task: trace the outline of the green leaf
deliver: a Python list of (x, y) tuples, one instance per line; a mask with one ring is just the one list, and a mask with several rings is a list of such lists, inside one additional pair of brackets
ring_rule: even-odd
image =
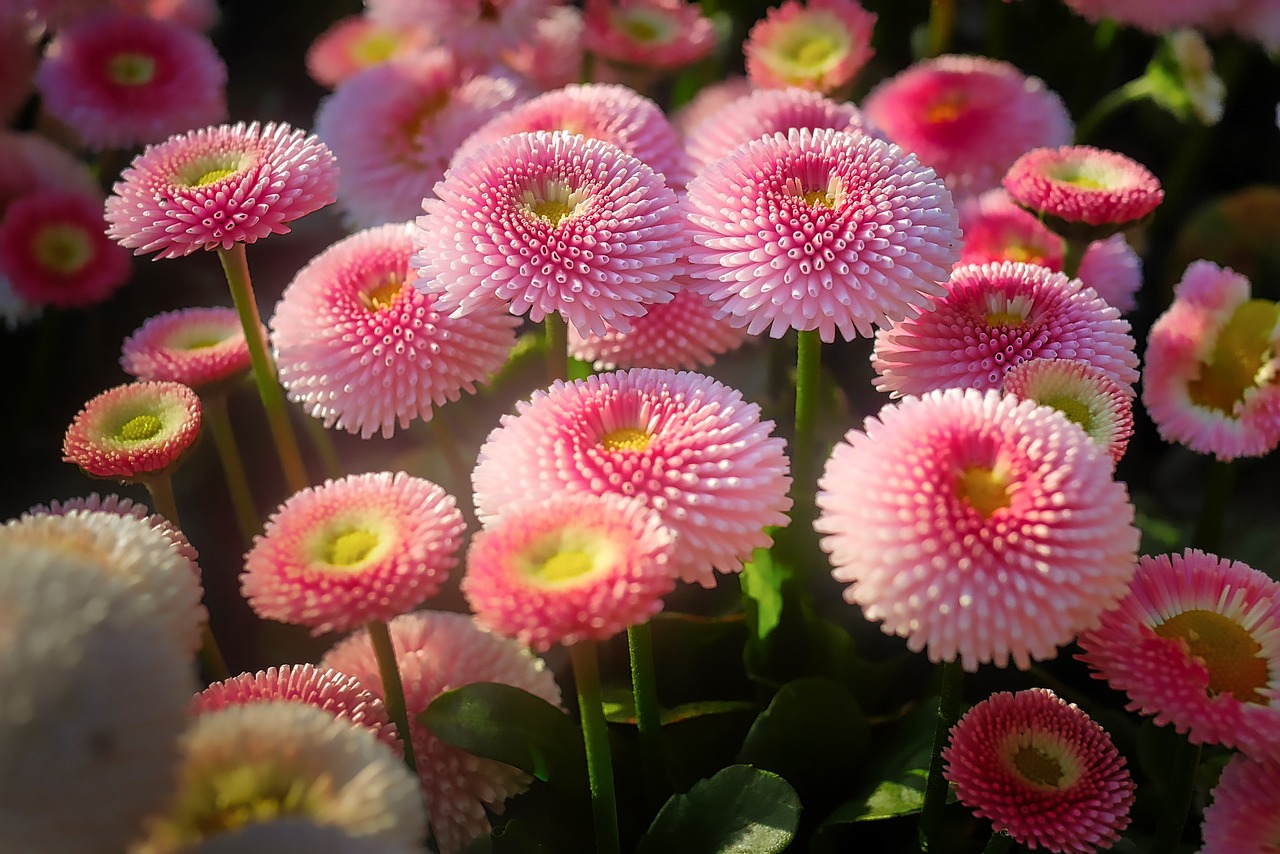
[(780, 776), (745, 765), (733, 765), (694, 785), (688, 793), (674, 795), (662, 808), (637, 848), (638, 854), (660, 854), (677, 851), (687, 854), (771, 854), (784, 850), (794, 837), (802, 806), (793, 788)]
[(785, 564), (775, 562), (769, 550), (761, 548), (754, 551), (751, 561), (746, 563), (740, 576), (740, 582), (747, 601), (754, 606), (749, 613), (754, 629), (755, 638), (765, 642), (781, 621), (784, 601), (783, 587), (794, 575), (793, 569)]

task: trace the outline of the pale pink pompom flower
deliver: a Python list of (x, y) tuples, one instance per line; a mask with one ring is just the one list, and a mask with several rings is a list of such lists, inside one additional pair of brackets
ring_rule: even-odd
[(780, 5), (769, 9), (766, 17), (752, 27), (743, 46), (747, 75), (755, 86), (772, 88), (793, 86), (825, 93), (844, 91), (875, 53), (870, 40), (877, 17), (854, 0), (787, 0)]
[(501, 52), (502, 62), (541, 91), (549, 91), (575, 83), (582, 77), (584, 24), (582, 14), (575, 6), (552, 7), (535, 24), (532, 31), (518, 44)]
[(1013, 367), (1004, 375), (1002, 390), (1019, 398), (1032, 400), (1060, 411), (1077, 424), (1118, 463), (1123, 456), (1133, 432), (1133, 389), (1127, 386), (1122, 386), (1100, 369), (1083, 361), (1051, 358), (1029, 360)]
[(179, 382), (198, 391), (217, 391), (244, 378), (251, 366), (247, 342), (236, 309), (229, 307), (196, 307), (167, 312), (151, 317), (124, 341), (120, 363), (124, 371), (139, 380)]
[(366, 0), (366, 15), (383, 24), (400, 29), (428, 25), (446, 41), (450, 49), (463, 56), (476, 59), (496, 59), (502, 51), (515, 47), (527, 39), (529, 33), (552, 5), (551, 0)]
[(430, 41), (422, 30), (411, 28), (403, 28), (381, 25), (366, 15), (351, 15), (337, 20), (316, 38), (307, 50), (305, 61), (308, 74), (316, 83), (331, 89), (363, 70), (422, 50)]
[(1246, 851), (1275, 852), (1280, 838), (1280, 758), (1257, 760), (1238, 753), (1228, 762), (1211, 794), (1212, 801), (1205, 810), (1201, 830), (1204, 843), (1198, 854), (1239, 854)]
[(703, 15), (700, 6), (687, 0), (587, 0), (585, 5), (583, 42), (588, 51), (610, 62), (664, 72), (695, 63), (711, 54), (717, 43), (715, 28), (709, 19)]

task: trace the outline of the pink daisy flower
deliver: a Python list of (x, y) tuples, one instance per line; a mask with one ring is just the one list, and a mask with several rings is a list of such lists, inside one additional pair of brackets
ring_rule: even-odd
[(314, 137), (281, 123), (209, 127), (172, 137), (165, 142), (147, 147), (125, 171), (106, 202), (107, 235), (139, 254), (155, 252), (159, 258), (178, 257), (204, 249), (228, 249), (236, 242), (250, 243), (274, 233), (288, 233), (287, 223), (332, 203), (335, 197), (337, 168), (332, 153)]
[(129, 278), (131, 268), (129, 255), (105, 236), (101, 203), (96, 196), (50, 189), (31, 193), (18, 199), (8, 206), (0, 220), (0, 273), (19, 297), (32, 304), (57, 306), (62, 308), (91, 306), (106, 300)]
[(41, 189), (51, 189), (97, 197), (102, 196), (96, 179), (86, 164), (48, 139), (35, 133), (16, 132), (0, 128), (0, 214), (18, 198)]
[(37, 45), (39, 38), (39, 30), (21, 16), (7, 17), (0, 12), (0, 124), (7, 124), (15, 118), (33, 91), (35, 69), (39, 58)]
[(662, 609), (662, 598), (674, 588), (676, 579), (669, 565), (674, 537), (657, 512), (640, 501), (610, 494), (575, 493), (527, 503), (508, 511), (474, 537), (467, 554), (467, 571), (461, 586), (478, 624), (544, 653), (557, 642), (567, 646), (586, 640), (605, 640), (633, 625), (642, 624)]
[(692, 177), (683, 148), (673, 129), (656, 103), (625, 86), (614, 84), (569, 85), (544, 94), (496, 116), (473, 134), (457, 149), (452, 162), (456, 166), (485, 146), (517, 133), (541, 131), (563, 131), (610, 143), (662, 174), (669, 185), (682, 187)]
[(952, 387), (984, 389), (999, 388), (1006, 372), (1018, 363), (1037, 358), (1073, 359), (1088, 362), (1122, 385), (1132, 386), (1138, 380), (1137, 360), (1128, 322), (1081, 281), (1033, 264), (1008, 262), (958, 267), (952, 274), (948, 293), (918, 315), (877, 333), (871, 363), (877, 374), (873, 386), (896, 397)]
[(1095, 24), (1105, 18), (1124, 24), (1131, 25), (1155, 34), (1161, 34), (1185, 27), (1200, 27), (1211, 23), (1241, 6), (1241, 0), (1166, 0), (1156, 3), (1149, 0), (1065, 0), (1066, 6)]
[(302, 403), (316, 418), (367, 438), (380, 430), (384, 439), (393, 436), (397, 423), (404, 430), (414, 418), (431, 419), (434, 407), (457, 399), (501, 368), (514, 345), (517, 320), (497, 307), (485, 306), (457, 319), (436, 310), (437, 295), (414, 289), (408, 267), (414, 251), (411, 224), (393, 224), (368, 229), (337, 242), (307, 264), (285, 290), (271, 320), (272, 338), (281, 381), (292, 400)]
[[(417, 718), (439, 694), (476, 682), (496, 682), (520, 688), (560, 707), (561, 692), (543, 662), (518, 643), (480, 629), (468, 615), (447, 612), (423, 611), (398, 617), (390, 622), (390, 633), (404, 689), (414, 753), (433, 834), (442, 854), (459, 854), (468, 842), (491, 831), (486, 808), (499, 813), (505, 800), (526, 789), (530, 779), (523, 772), (499, 762), (479, 758), (439, 741)], [(368, 633), (361, 630), (326, 653), (321, 665), (350, 674), (381, 697), (381, 679)]]
[(1080, 630), (1097, 624), (1100, 611), (1120, 599), (1132, 574), (1139, 537), (1125, 486), (1113, 480), (1111, 458), (1061, 412), (993, 391), (950, 389), (891, 403), (835, 447), (819, 483), (817, 529), (838, 581), (850, 583), (843, 596), (888, 633), (904, 637), (913, 653), (926, 648), (931, 662), (959, 660), (969, 672), (986, 662), (1025, 669), (1035, 660), (1050, 658)]
[(1143, 556), (1125, 598), (1101, 615), (1101, 625), (1078, 638), (1083, 660), (1115, 689), (1129, 695), (1128, 710), (1154, 716), (1156, 726), (1172, 725), (1194, 743), (1214, 743), (1237, 748), (1258, 759), (1280, 759), (1280, 584), (1245, 564), (1188, 548), (1183, 554)]
[(189, 562), (193, 575), (199, 580), (199, 571), (197, 567), (198, 553), (182, 531), (160, 514), (152, 514), (147, 506), (116, 494), (100, 495), (92, 491), (89, 495), (61, 501), (54, 500), (48, 505), (35, 505), (19, 517), (20, 521), (28, 517), (45, 515), (62, 516), (85, 512), (102, 512), (143, 521), (153, 531), (169, 543), (176, 554)]
[(311, 627), (314, 634), (350, 630), (372, 620), (387, 621), (434, 596), (458, 562), (457, 553), (466, 526), (453, 498), (436, 484), (398, 471), (347, 476), (295, 494), (268, 519), (264, 534), (256, 537), (241, 576), (241, 591), (258, 617)]
[(217, 0), (143, 0), (143, 11), (148, 17), (177, 24), (193, 31), (206, 32), (213, 28), (220, 18), (220, 11)]
[(536, 23), (533, 30), (518, 44), (501, 52), (502, 62), (541, 91), (548, 91), (570, 85), (582, 78), (584, 48), (582, 43), (584, 26), (582, 14), (575, 6), (557, 6), (548, 10)]
[(558, 494), (614, 494), (637, 498), (660, 513), (663, 521), (677, 536), (672, 563), (681, 579), (712, 588), (716, 572), (737, 572), (754, 549), (772, 544), (766, 526), (785, 526), (791, 502), (787, 495), (790, 482), (783, 440), (770, 436), (774, 423), (759, 421), (759, 406), (745, 402), (740, 393), (706, 376), (688, 372), (638, 369), (590, 377), (573, 383), (558, 382), (517, 405), (517, 414), (505, 416), (482, 446), (473, 476), (475, 503), (480, 521), (488, 525), (521, 501), (544, 501)]
[(725, 106), (755, 91), (753, 86), (747, 78), (739, 75), (731, 75), (711, 83), (700, 89), (691, 100), (672, 113), (670, 120), (677, 133), (683, 138), (692, 141), (692, 133), (705, 119)]
[(1259, 852), (1263, 854), (1275, 854), (1280, 848), (1276, 841), (1280, 839), (1280, 759), (1260, 760), (1237, 754), (1227, 763), (1212, 793), (1212, 802), (1205, 810), (1201, 829), (1204, 843), (1199, 854), (1239, 854), (1243, 852)]
[(1016, 841), (1032, 849), (1089, 854), (1112, 846), (1129, 823), (1135, 788), (1124, 762), (1107, 733), (1084, 712), (1041, 687), (1014, 693), (998, 692), (971, 708), (950, 731), (949, 742), (942, 755), (945, 762), (944, 777), (954, 785), (957, 798), (980, 817), (991, 821), (996, 832), (1005, 831)]
[(328, 143), (340, 161), (339, 198), (347, 222), (355, 228), (411, 220), (421, 212), (423, 200), (443, 176), (455, 149), (472, 133), (491, 118), (523, 100), (512, 81), (486, 76), (472, 76), (449, 52), (438, 49), (417, 57), (371, 67), (346, 80), (321, 104), (316, 117), (316, 132)]
[(786, 135), (793, 128), (814, 131), (828, 129), (879, 136), (852, 103), (835, 101), (819, 93), (795, 88), (756, 90), (731, 101), (709, 114), (688, 133), (687, 152), (694, 168), (700, 171), (746, 143), (779, 133)]
[(845, 90), (874, 54), (870, 39), (877, 17), (853, 0), (788, 0), (780, 5), (769, 9), (766, 17), (752, 26), (743, 48), (747, 74), (752, 83), (760, 87), (796, 87), (827, 93)]
[(212, 390), (242, 380), (250, 370), (250, 358), (246, 341), (236, 310), (229, 307), (201, 307), (170, 311), (151, 317), (124, 341), (120, 363), (125, 372), (140, 380), (178, 382), (197, 390)]
[(556, 311), (581, 333), (604, 335), (610, 326), (626, 332), (631, 318), (645, 314), (647, 304), (670, 301), (685, 249), (684, 224), (674, 193), (650, 167), (608, 143), (563, 132), (520, 133), (491, 144), (449, 171), (423, 206), (427, 215), (418, 218), (413, 265), (421, 270), (416, 286), (439, 293), (438, 309), (463, 314), (494, 300), (508, 303), (510, 312), (537, 322)]
[(864, 114), (894, 142), (915, 154), (923, 164), (931, 166), (958, 198), (965, 198), (999, 186), (1003, 175), (1020, 155), (1034, 147), (1068, 145), (1074, 132), (1069, 115), (1061, 99), (1037, 78), (1027, 76), (1011, 63), (974, 56), (943, 56), (919, 62), (876, 86), (863, 102)]
[(1252, 299), (1249, 279), (1206, 260), (1191, 263), (1174, 292), (1174, 302), (1153, 324), (1148, 337), (1142, 395), (1143, 403), (1164, 439), (1225, 460), (1246, 456), (1264, 456), (1280, 444), (1280, 386), (1276, 382), (1280, 364), (1280, 306), (1268, 300)]
[(587, 0), (585, 5), (583, 41), (587, 50), (608, 61), (660, 71), (666, 71), (692, 64), (710, 55), (716, 47), (717, 37), (712, 22), (703, 15), (698, 4), (680, 0)]
[(63, 446), (63, 461), (74, 463), (90, 476), (110, 479), (137, 480), (171, 471), (180, 463), (199, 437), (201, 422), (201, 408), (198, 396), (189, 388), (178, 383), (162, 382), (136, 382), (115, 387), (92, 398), (77, 415), (65, 434)]
[(420, 26), (428, 22), (433, 30), (447, 37), (449, 47), (461, 55), (478, 58), (494, 58), (502, 51), (522, 43), (551, 5), (551, 0), (365, 0), (366, 13), (373, 19), (384, 25), (401, 29)]
[(215, 682), (194, 697), (191, 710), (195, 716), (234, 706), (258, 702), (295, 701), (320, 708), (336, 718), (367, 729), (392, 750), (401, 754), (403, 749), (381, 699), (363, 688), (355, 677), (330, 669), (304, 664), (273, 667), (253, 674), (245, 673), (221, 682)]
[(351, 15), (338, 20), (316, 38), (308, 49), (305, 59), (308, 74), (317, 84), (332, 89), (362, 70), (411, 54), (422, 49), (427, 40), (424, 33), (418, 29), (383, 26), (365, 15)]
[(1133, 226), (1153, 212), (1163, 199), (1163, 191), (1154, 175), (1139, 163), (1119, 153), (1086, 146), (1065, 146), (1058, 148), (1038, 148), (1026, 152), (1011, 165), (1002, 182), (1014, 201), (1036, 215), (1058, 234), (1077, 239), (1099, 239)]
[(172, 23), (112, 11), (86, 17), (59, 31), (47, 48), (36, 77), (36, 86), (51, 114), (69, 126), (90, 149), (129, 148), (137, 144), (156, 142), (187, 129), (220, 122), (226, 117), (226, 68), (212, 43), (203, 34)]
[(1133, 431), (1132, 388), (1122, 386), (1100, 369), (1084, 361), (1048, 358), (1030, 360), (1012, 367), (1003, 378), (1003, 391), (1022, 399), (1029, 399), (1060, 411), (1079, 426), (1118, 463), (1123, 456)]
[(750, 142), (704, 169), (690, 184), (687, 198), (688, 230), (697, 247), (690, 253), (690, 273), (700, 280), (699, 290), (720, 306), (720, 315), (754, 335), (767, 329), (772, 337), (781, 337), (788, 329), (819, 330), (822, 340), (833, 341), (837, 330), (847, 340), (872, 334), (872, 326), (900, 320), (945, 291), (940, 284), (958, 256), (961, 235), (949, 190), (911, 154), (876, 138), (826, 129), (811, 131), (799, 129)]

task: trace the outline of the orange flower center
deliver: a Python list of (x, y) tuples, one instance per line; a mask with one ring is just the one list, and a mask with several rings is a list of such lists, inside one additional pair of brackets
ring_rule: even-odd
[(931, 124), (939, 124), (953, 122), (963, 114), (968, 104), (967, 98), (960, 92), (948, 92), (928, 106), (924, 112), (924, 120)]
[(369, 312), (375, 313), (392, 305), (402, 290), (402, 284), (397, 277), (393, 276), (386, 281), (378, 284), (359, 295), (360, 301)]
[(1202, 660), (1209, 674), (1209, 692), (1215, 695), (1229, 693), (1242, 702), (1266, 704), (1267, 700), (1259, 692), (1269, 683), (1268, 661), (1259, 655), (1261, 646), (1244, 627), (1231, 618), (1210, 610), (1190, 610), (1181, 613), (1152, 628), (1157, 635), (1167, 638), (1180, 638), (1186, 642), (1189, 654)]
[(627, 427), (608, 432), (601, 440), (601, 444), (609, 452), (625, 451), (644, 451), (648, 446), (651, 438), (649, 434), (639, 429)]
[(120, 426), (116, 434), (116, 439), (127, 442), (140, 442), (152, 439), (161, 432), (164, 423), (157, 416), (150, 414), (142, 414), (133, 417)]
[(978, 466), (964, 468), (958, 477), (956, 487), (957, 495), (985, 517), (990, 518), (996, 510), (1009, 506), (1010, 498), (1005, 478), (990, 468)]
[(88, 236), (82, 228), (68, 224), (53, 224), (40, 229), (35, 235), (33, 248), (36, 259), (41, 266), (55, 273), (66, 275), (77, 273), (91, 260), (93, 253)]
[(1280, 304), (1266, 300), (1248, 300), (1238, 307), (1219, 334), (1212, 353), (1200, 366), (1199, 376), (1188, 385), (1188, 393), (1193, 403), (1231, 415), (1249, 390), (1259, 385), (1259, 374), (1273, 355), (1271, 339), (1280, 315)]
[(107, 74), (112, 81), (123, 86), (144, 86), (155, 78), (156, 63), (153, 57), (141, 53), (125, 52), (111, 57), (107, 64)]

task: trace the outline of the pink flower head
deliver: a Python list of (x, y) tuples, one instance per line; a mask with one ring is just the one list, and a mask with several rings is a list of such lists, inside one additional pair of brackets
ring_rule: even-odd
[(413, 53), (423, 48), (424, 36), (420, 30), (383, 26), (365, 15), (352, 15), (339, 19), (313, 41), (306, 54), (306, 66), (309, 76), (320, 85), (332, 89), (360, 71)]
[(720, 315), (754, 335), (768, 328), (771, 337), (781, 337), (788, 329), (819, 330), (823, 341), (833, 341), (837, 329), (846, 340), (872, 334), (872, 326), (900, 320), (945, 291), (940, 284), (957, 258), (961, 235), (950, 193), (931, 171), (899, 147), (862, 134), (800, 129), (752, 141), (704, 169), (690, 185), (687, 198), (688, 230), (697, 246), (690, 254), (690, 273), (701, 281), (698, 288), (721, 307)]
[(1099, 613), (1121, 597), (1132, 574), (1139, 535), (1124, 485), (1113, 479), (1111, 457), (1060, 412), (993, 391), (950, 389), (891, 403), (837, 445), (819, 482), (817, 529), (838, 581), (851, 583), (843, 595), (886, 633), (905, 637), (912, 652), (926, 649), (931, 662), (959, 660), (969, 672), (986, 662), (1026, 669), (1033, 660), (1050, 658), (1081, 629), (1097, 624)]
[(401, 753), (403, 749), (381, 699), (365, 689), (355, 677), (330, 669), (304, 664), (273, 667), (253, 674), (247, 673), (213, 684), (196, 695), (192, 703), (192, 713), (197, 716), (225, 708), (259, 702), (296, 701), (322, 709), (336, 718), (367, 729), (392, 750)]
[(1132, 400), (1134, 391), (1126, 386), (1122, 386), (1100, 369), (1084, 361), (1048, 358), (1030, 360), (1011, 367), (1003, 378), (1003, 391), (1022, 399), (1029, 399), (1060, 411), (1078, 425), (1118, 463), (1123, 456), (1133, 431)]
[(1032, 849), (1089, 854), (1113, 845), (1128, 825), (1135, 787), (1123, 760), (1106, 732), (1076, 705), (1067, 703), (1047, 689), (1036, 688), (1015, 693), (997, 692), (970, 709), (950, 731), (949, 742), (942, 755), (945, 762), (944, 777), (954, 785), (957, 798), (980, 817), (991, 820), (995, 831), (1006, 831), (1016, 841)]
[(355, 228), (407, 221), (421, 213), (423, 200), (442, 177), (456, 148), (475, 130), (496, 115), (522, 100), (514, 82), (487, 76), (473, 76), (449, 52), (437, 49), (416, 57), (374, 66), (347, 79), (321, 104), (316, 117), (317, 134), (328, 143), (340, 161), (339, 198), (346, 220)]
[(18, 198), (40, 189), (52, 189), (98, 197), (102, 194), (96, 180), (86, 164), (48, 139), (35, 133), (16, 132), (0, 128), (0, 215)]
[(759, 406), (745, 403), (740, 393), (704, 375), (666, 370), (637, 369), (589, 377), (573, 383), (558, 382), (517, 405), (517, 414), (505, 416), (483, 445), (473, 477), (476, 510), (483, 524), (490, 524), (518, 502), (543, 501), (564, 493), (614, 494), (638, 498), (661, 514), (663, 522), (677, 535), (672, 563), (680, 578), (709, 587), (715, 584), (714, 571), (737, 572), (754, 549), (772, 544), (766, 526), (786, 526), (790, 480), (783, 440), (769, 436), (774, 423), (759, 420)]
[(8, 124), (15, 118), (33, 91), (33, 81), (38, 59), (38, 44), (39, 29), (32, 26), (31, 22), (20, 15), (9, 17), (0, 12), (0, 125)]
[(1205, 809), (1202, 830), (1204, 845), (1200, 854), (1233, 854), (1250, 851), (1272, 854), (1280, 849), (1276, 842), (1280, 839), (1280, 759), (1257, 760), (1238, 753), (1227, 763), (1212, 793), (1212, 803)]
[(542, 131), (563, 131), (610, 143), (662, 174), (669, 185), (684, 186), (691, 176), (683, 149), (673, 129), (657, 104), (625, 86), (614, 84), (571, 85), (545, 94), (496, 116), (468, 138), (458, 149), (453, 158), (453, 164), (457, 165), (484, 147), (516, 133)]
[(18, 296), (30, 303), (63, 307), (85, 307), (104, 301), (126, 281), (130, 273), (130, 257), (104, 234), (101, 202), (93, 195), (49, 189), (28, 194), (10, 204), (0, 219), (0, 277), (4, 277)]
[(285, 124), (253, 122), (205, 128), (169, 138), (166, 142), (147, 147), (126, 169), (106, 203), (107, 235), (139, 254), (155, 252), (159, 258), (179, 257), (204, 249), (228, 249), (236, 242), (252, 243), (273, 233), (287, 233), (289, 222), (334, 202), (338, 172), (332, 153), (319, 140)]
[(551, 5), (551, 0), (365, 0), (367, 15), (382, 25), (402, 29), (427, 25), (446, 38), (450, 49), (464, 56), (478, 59), (495, 58), (500, 52), (522, 43)]
[(974, 56), (943, 56), (919, 62), (879, 84), (863, 101), (864, 114), (894, 142), (917, 155), (921, 162), (932, 167), (958, 198), (966, 198), (998, 186), (1006, 171), (1022, 153), (1037, 147), (1067, 145), (1074, 129), (1061, 99), (1037, 78), (1027, 76), (1011, 63)]
[(1243, 276), (1204, 260), (1191, 263), (1174, 292), (1174, 303), (1153, 323), (1148, 337), (1142, 395), (1143, 403), (1164, 439), (1225, 460), (1246, 456), (1264, 456), (1280, 444), (1280, 356), (1280, 307), (1273, 301), (1251, 298), (1250, 282)]
[(222, 121), (226, 116), (226, 68), (208, 37), (177, 24), (112, 11), (84, 18), (59, 31), (46, 50), (35, 83), (51, 114), (69, 126), (88, 147), (96, 149), (129, 148), (137, 144), (157, 142), (176, 133)]
[(151, 317), (123, 342), (121, 364), (125, 372), (140, 380), (179, 382), (198, 391), (219, 388), (242, 379), (250, 369), (249, 351), (236, 310), (228, 306), (174, 310)]
[(1185, 27), (1201, 27), (1211, 24), (1245, 5), (1241, 0), (1163, 0), (1157, 3), (1146, 0), (1065, 0), (1067, 6), (1080, 15), (1095, 23), (1105, 18), (1123, 24), (1131, 25), (1155, 34), (1161, 34)]
[[(394, 618), (389, 626), (408, 711), (410, 733), (431, 827), (442, 854), (459, 854), (468, 842), (491, 831), (486, 805), (497, 813), (507, 799), (528, 787), (529, 777), (511, 766), (472, 755), (439, 740), (417, 717), (443, 692), (477, 682), (496, 682), (524, 689), (554, 705), (561, 706), (561, 694), (553, 676), (542, 661), (518, 643), (483, 630), (467, 615), (436, 611), (421, 611)], [(321, 664), (356, 677), (372, 693), (383, 696), (378, 665), (367, 632), (361, 631), (329, 650)]]
[(698, 4), (681, 0), (586, 0), (583, 39), (587, 50), (608, 61), (662, 71), (673, 70), (696, 62), (710, 55), (716, 46), (717, 38), (712, 22), (703, 15)]
[(434, 407), (457, 399), (464, 390), (468, 393), (502, 366), (515, 343), (513, 327), (518, 321), (496, 306), (483, 306), (463, 317), (449, 317), (436, 308), (437, 295), (415, 289), (408, 271), (414, 250), (410, 224), (392, 224), (368, 229), (335, 243), (306, 265), (286, 288), (270, 323), (281, 381), (291, 400), (301, 402), (316, 418), (366, 438), (379, 431), (386, 439), (418, 417), (430, 421)]
[(371, 620), (386, 621), (411, 609), (435, 594), (457, 563), (457, 553), (465, 524), (453, 498), (436, 484), (406, 474), (383, 472), (350, 476), (296, 493), (272, 515), (246, 557), (240, 590), (259, 617), (311, 627), (314, 634), (354, 629)]
[(605, 335), (610, 325), (626, 332), (631, 318), (645, 314), (646, 304), (670, 301), (685, 249), (684, 224), (674, 193), (650, 167), (608, 143), (563, 132), (519, 133), (484, 148), (449, 171), (435, 189), (436, 197), (422, 202), (427, 215), (419, 218), (413, 266), (421, 269), (417, 287), (439, 293), (438, 309), (462, 314), (494, 300), (509, 303), (510, 312), (537, 322), (556, 311), (583, 334)]
[(557, 89), (579, 81), (582, 75), (584, 49), (582, 44), (584, 25), (582, 13), (575, 6), (557, 6), (550, 9), (539, 19), (523, 41), (501, 53), (503, 63), (541, 91)]
[(674, 588), (676, 579), (669, 564), (674, 539), (657, 512), (640, 501), (611, 494), (570, 493), (543, 501), (528, 502), (506, 512), (474, 537), (467, 555), (467, 572), (461, 588), (480, 625), (543, 653), (557, 642), (568, 646), (584, 640), (605, 640), (633, 625), (641, 624), (662, 609), (662, 598)]
[(1138, 380), (1137, 360), (1128, 322), (1081, 281), (1033, 264), (1008, 262), (958, 267), (952, 274), (948, 293), (918, 315), (877, 333), (871, 362), (877, 374), (873, 386), (896, 397), (952, 387), (984, 389), (999, 388), (1005, 373), (1016, 364), (1035, 358), (1075, 359), (1090, 363), (1121, 384), (1131, 386)]
[[(207, 32), (219, 21), (220, 11), (217, 0), (143, 0), (143, 12), (150, 18), (174, 23), (194, 31)], [(120, 3), (138, 2), (136, 0), (116, 0)]]
[(88, 496), (74, 498), (64, 501), (52, 500), (49, 505), (35, 505), (19, 517), (19, 521), (30, 516), (52, 515), (64, 516), (80, 512), (102, 512), (143, 521), (154, 532), (167, 541), (179, 558), (187, 561), (194, 577), (199, 581), (198, 552), (178, 527), (161, 515), (150, 513), (148, 507), (129, 498), (113, 494), (102, 496), (92, 491)]
[(671, 114), (671, 123), (681, 137), (691, 141), (692, 130), (700, 125), (705, 119), (725, 106), (752, 93), (754, 88), (748, 79), (739, 75), (730, 75), (722, 79), (711, 83), (699, 90), (692, 99)]
[(1119, 153), (1086, 146), (1065, 146), (1058, 148), (1037, 148), (1022, 155), (1009, 168), (1002, 182), (1014, 201), (1036, 215), (1058, 234), (1075, 239), (1099, 239), (1136, 225), (1155, 210), (1163, 198), (1163, 191), (1154, 175), (1139, 163)]
[(877, 17), (854, 0), (787, 0), (779, 6), (770, 8), (765, 19), (758, 21), (751, 29), (743, 46), (747, 73), (753, 84), (760, 87), (796, 87), (826, 93), (844, 91), (874, 54), (870, 39)]
[(1156, 726), (1172, 725), (1194, 743), (1215, 743), (1237, 748), (1258, 759), (1280, 760), (1280, 584), (1252, 567), (1189, 548), (1181, 554), (1143, 556), (1125, 598), (1101, 615), (1101, 625), (1078, 638), (1083, 660), (1113, 688), (1129, 695), (1128, 710), (1154, 716)]
[(685, 285), (670, 302), (649, 306), (646, 315), (633, 319), (628, 332), (612, 330), (601, 336), (583, 336), (571, 327), (568, 332), (569, 353), (574, 357), (592, 363), (596, 371), (637, 367), (694, 369), (713, 363), (717, 356), (738, 348), (747, 338), (746, 329), (733, 327), (717, 317), (717, 309), (704, 295), (689, 287), (687, 277), (676, 279)]
[(201, 425), (201, 405), (196, 393), (182, 384), (169, 382), (136, 382), (115, 387), (98, 395), (85, 404), (66, 432), (63, 445), (64, 461), (74, 463), (90, 476), (126, 480), (144, 480), (150, 476), (168, 473), (178, 465), (198, 439)]
[(838, 102), (819, 93), (795, 88), (756, 90), (725, 104), (719, 109), (709, 114), (689, 131), (687, 148), (694, 169), (701, 170), (749, 142), (779, 133), (786, 134), (793, 128), (814, 131), (828, 129), (879, 136), (852, 103)]

